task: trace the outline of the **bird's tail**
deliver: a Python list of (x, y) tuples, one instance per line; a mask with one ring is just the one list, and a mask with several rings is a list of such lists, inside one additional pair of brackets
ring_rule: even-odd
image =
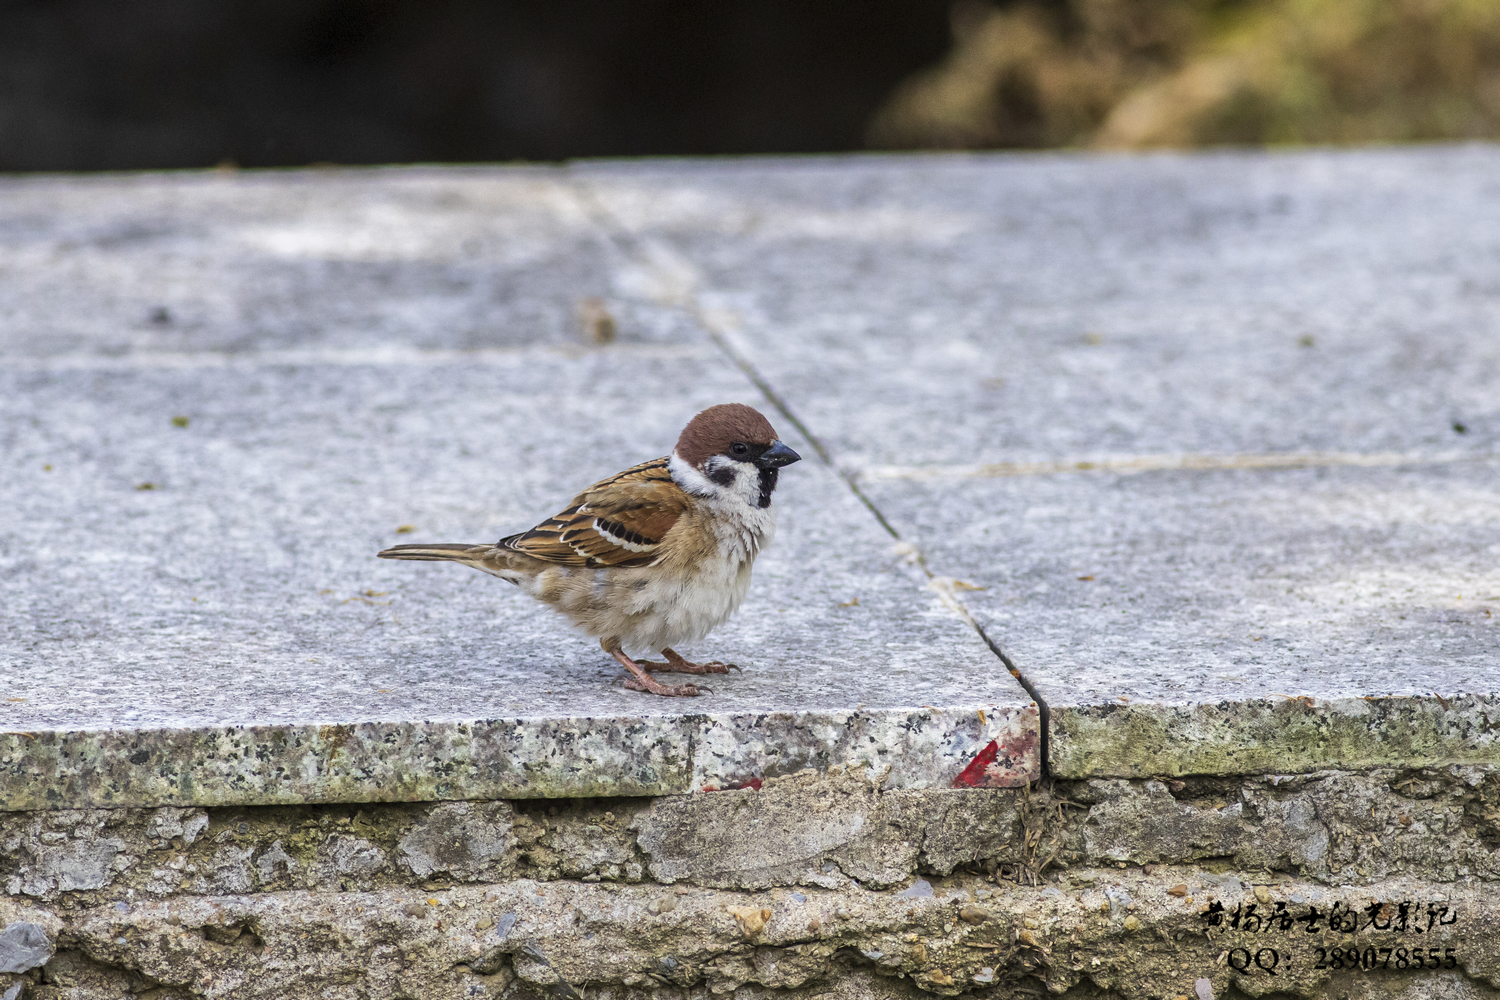
[(379, 552), (377, 557), (389, 559), (458, 562), (519, 585), (543, 566), (516, 553), (493, 544), (430, 543), (399, 545)]
[(472, 565), (480, 565), (487, 555), (492, 555), (494, 548), (493, 544), (435, 543), (426, 544), (403, 544), (376, 553), (380, 558), (393, 559), (439, 561), (454, 561)]

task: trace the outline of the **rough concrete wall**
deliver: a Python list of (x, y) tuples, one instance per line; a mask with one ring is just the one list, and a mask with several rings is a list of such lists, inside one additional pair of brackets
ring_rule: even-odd
[[(1500, 997), (1500, 950), (1488, 946), (1500, 913), (1500, 770), (1460, 768), (1246, 778), (1059, 783), (1049, 790), (885, 791), (855, 773), (793, 775), (756, 789), (667, 798), (225, 809), (77, 810), (0, 814), (5, 900), (0, 901), (0, 997), (99, 1000), (133, 997), (344, 998), (755, 996), (1067, 995), (1133, 998), (1249, 995)], [(1315, 967), (1316, 949), (1409, 949), (1418, 932), (1440, 967), (1341, 970)], [(1255, 930), (1227, 927), (1231, 914), (1258, 906)], [(1368, 926), (1345, 932), (1338, 922), (1343, 913), (1364, 913)]]

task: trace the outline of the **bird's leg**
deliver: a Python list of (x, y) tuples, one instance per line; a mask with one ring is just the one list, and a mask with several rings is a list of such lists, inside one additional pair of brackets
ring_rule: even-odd
[(678, 686), (663, 685), (652, 678), (633, 660), (620, 649), (608, 651), (633, 675), (626, 680), (624, 686), (628, 689), (641, 691), (663, 696), (699, 696), (703, 690), (690, 683)]
[(669, 662), (663, 663), (642, 661), (638, 664), (646, 670), (666, 671), (695, 674), (726, 673), (731, 669), (741, 670), (736, 664), (727, 664), (717, 661), (702, 664), (689, 661), (670, 648), (663, 648), (662, 653)]

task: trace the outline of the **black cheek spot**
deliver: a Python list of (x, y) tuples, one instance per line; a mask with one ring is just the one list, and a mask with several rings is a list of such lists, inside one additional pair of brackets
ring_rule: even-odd
[(726, 487), (732, 484), (736, 477), (736, 473), (733, 467), (729, 466), (723, 466), (708, 473), (708, 478), (717, 484)]

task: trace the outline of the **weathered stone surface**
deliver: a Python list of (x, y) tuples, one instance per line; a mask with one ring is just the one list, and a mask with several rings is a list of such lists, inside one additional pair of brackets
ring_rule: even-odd
[[(39, 925), (58, 954), (24, 980), (48, 1000), (190, 997), (379, 998), (540, 995), (559, 983), (640, 998), (660, 988), (782, 997), (772, 990), (848, 991), (871, 972), (891, 978), (889, 997), (961, 993), (1016, 1000), (1033, 992), (1123, 1000), (1193, 995), (1204, 977), (1221, 998), (1232, 981), (1245, 994), (1372, 998), (1384, 982), (1400, 996), (1490, 996), (1500, 974), (1487, 943), (1500, 916), (1492, 886), (1500, 879), (1500, 782), (1495, 769), (1455, 768), (1152, 780), (1097, 779), (1034, 789), (917, 790), (884, 788), (861, 768), (768, 779), (760, 788), (661, 798), (150, 810), (60, 810), (0, 816), (9, 873), (31, 870), (44, 847), (75, 841), (85, 868), (111, 861), (104, 886), (13, 879), (0, 919)], [(1414, 948), (1415, 923), (1396, 935), (1373, 902), (1422, 922), (1422, 947), (1454, 948), (1454, 968), (1362, 971), (1367, 992), (1349, 992), (1349, 970), (1317, 969), (1316, 948)], [(1235, 937), (1224, 929), (1240, 904), (1293, 923)], [(1277, 977), (1226, 965), (1234, 947), (1276, 950)], [(1373, 920), (1353, 934), (1304, 925), (1312, 910)]]
[(1066, 800), (1087, 807), (1056, 830), (1066, 839), (1057, 859), (1064, 864), (1098, 864), (1114, 861), (1137, 865), (1213, 863), (1235, 872), (1281, 871), (1333, 885), (1356, 885), (1409, 874), (1442, 882), (1500, 879), (1499, 786), (1494, 770), (1456, 767), (1437, 770), (1389, 769), (1363, 773), (1328, 772), (1228, 780), (1197, 778), (1169, 782), (1094, 780), (1069, 787)]
[(713, 887), (767, 888), (780, 885), (814, 885), (832, 888), (860, 883), (880, 889), (906, 880), (915, 866), (921, 839), (910, 830), (923, 822), (920, 813), (906, 816), (901, 799), (879, 794), (879, 787), (857, 773), (841, 774), (831, 783), (810, 772), (804, 775), (767, 783), (761, 790), (660, 798), (635, 820), (638, 842), (652, 859), (649, 869), (655, 879), (669, 883), (681, 880)]
[(437, 873), (461, 881), (471, 881), (498, 874), (491, 869), (510, 854), (516, 843), (510, 832), (513, 811), (507, 803), (484, 803), (455, 802), (440, 805), (432, 809), (407, 832), (399, 842), (400, 863), (421, 879)]
[(685, 881), (713, 887), (760, 888), (790, 885), (888, 887), (908, 880), (918, 869), (947, 875), (960, 865), (982, 860), (1016, 862), (1020, 815), (1017, 793), (996, 791), (887, 791), (854, 768), (842, 774), (809, 772), (767, 782), (762, 789), (657, 799), (633, 821), (638, 844), (651, 858), (650, 875), (663, 882)]
[[(205, 895), (293, 889), (315, 891), (531, 878), (634, 882), (645, 877), (738, 889), (799, 886), (896, 885), (918, 875), (980, 869), (1033, 878), (1049, 865), (1215, 864), (1243, 872), (1283, 871), (1332, 885), (1355, 885), (1403, 875), (1437, 881), (1500, 880), (1500, 782), (1493, 769), (1456, 767), (1157, 781), (1098, 780), (1060, 784), (1051, 792), (1002, 790), (910, 790), (881, 788), (857, 770), (829, 777), (812, 773), (767, 781), (762, 788), (645, 800), (597, 800), (556, 806), (460, 802), (422, 805), (223, 809), (209, 811), (93, 810), (9, 814), (0, 822), (9, 894), (51, 901), (66, 897), (97, 900), (128, 892), (159, 898), (185, 893)], [(49, 863), (60, 856), (88, 877), (63, 878)], [(159, 835), (177, 825), (200, 832), (195, 839)]]
[[(1418, 978), (1406, 950), (1422, 946), (1424, 962), (1493, 988), (1500, 980), (1500, 960), (1485, 942), (1496, 930), (1494, 904), (1486, 890), (1398, 879), (1346, 891), (1283, 878), (1247, 885), (1234, 878), (1163, 869), (1154, 873), (1078, 869), (1057, 885), (1031, 888), (950, 877), (925, 897), (862, 890), (743, 893), (696, 889), (680, 894), (658, 885), (617, 886), (519, 881), (502, 886), (456, 887), (431, 894), (406, 890), (318, 895), (296, 892), (180, 899), (79, 911), (68, 918), (58, 940), (99, 966), (127, 970), (156, 985), (202, 997), (424, 997), (503, 996), (516, 980), (529, 985), (604, 983), (630, 987), (705, 985), (718, 994), (748, 983), (775, 989), (797, 988), (826, 979), (852, 958), (887, 976), (904, 976), (925, 992), (950, 995), (1033, 982), (1060, 994), (1083, 983), (1125, 998), (1191, 995), (1197, 978), (1209, 978), (1218, 996), (1232, 985), (1251, 995), (1320, 996), (1349, 977), (1326, 962), (1331, 949), (1402, 949), (1396, 982)], [(1264, 929), (1261, 914), (1284, 916), (1290, 926)], [(1251, 964), (1240, 970), (1238, 949), (1248, 949)], [(1228, 925), (1236, 913), (1254, 924)], [(666, 893), (675, 905), (652, 907)]]
[(1286, 696), (1178, 704), (1157, 703), (1060, 706), (1052, 712), (1052, 733), (1058, 737), (1053, 758), (1054, 770), (1061, 775), (1238, 774), (1337, 767), (1438, 766), (1453, 763), (1491, 764), (1496, 758), (1500, 697), (1489, 695), (1405, 695), (1348, 697)]
[[(946, 874), (968, 863), (1019, 864), (1024, 858), (1015, 848), (1024, 793), (1001, 789), (968, 791), (887, 789), (857, 767), (768, 779), (763, 789), (642, 799), (598, 799), (551, 805), (521, 801), (313, 807), (256, 807), (213, 809), (93, 809), (0, 814), (5, 854), (0, 866), (9, 895), (44, 900), (117, 898), (122, 893), (156, 898), (285, 890), (371, 890), (379, 887), (501, 881), (517, 877), (635, 882), (647, 877), (740, 889), (803, 885), (891, 885), (907, 881), (918, 871)], [(806, 816), (822, 816), (820, 830), (806, 829)]]

